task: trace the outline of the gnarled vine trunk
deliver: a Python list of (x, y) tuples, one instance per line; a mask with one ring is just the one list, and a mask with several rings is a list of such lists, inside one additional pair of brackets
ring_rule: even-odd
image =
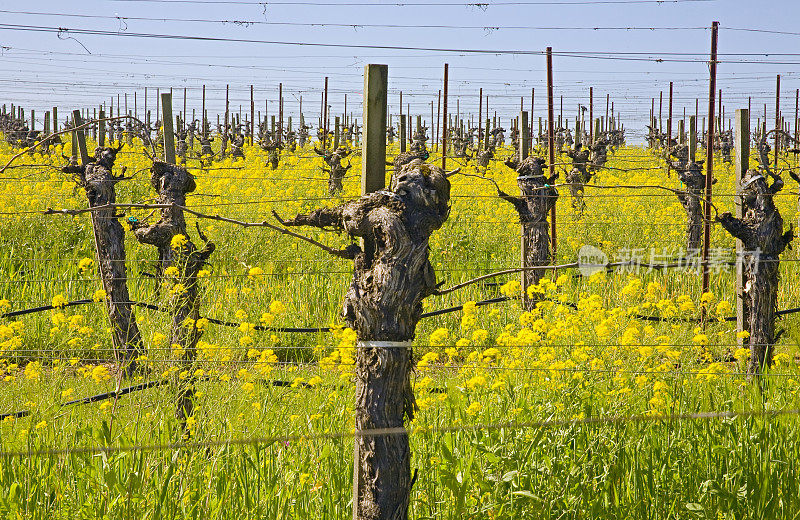
[[(172, 344), (180, 345), (183, 351), (184, 368), (189, 371), (196, 357), (196, 345), (202, 333), (195, 324), (199, 317), (199, 295), (198, 274), (216, 247), (200, 234), (205, 243), (200, 250), (189, 238), (183, 211), (179, 206), (184, 206), (187, 193), (194, 191), (196, 185), (193, 177), (185, 168), (161, 162), (153, 162), (150, 180), (158, 195), (157, 203), (171, 206), (162, 208), (160, 220), (150, 226), (140, 225), (134, 228), (135, 237), (142, 243), (157, 246), (159, 256), (158, 271), (161, 275), (167, 267), (174, 266), (180, 271), (170, 295), (173, 312), (170, 339)], [(182, 422), (193, 413), (194, 377), (187, 377), (183, 381), (178, 400), (177, 416)], [(177, 235), (182, 235), (186, 239), (173, 241)]]
[(705, 187), (705, 178), (701, 164), (697, 162), (685, 163), (672, 163), (673, 168), (677, 170), (680, 180), (686, 185), (686, 190), (677, 193), (677, 197), (684, 208), (687, 216), (686, 233), (687, 239), (687, 254), (700, 249), (702, 245), (703, 227), (703, 208), (701, 202)]
[(116, 203), (115, 185), (122, 179), (113, 176), (112, 171), (118, 148), (103, 148), (96, 151), (96, 161), (83, 166), (68, 166), (65, 171), (75, 174), (79, 184), (84, 188), (90, 208), (103, 208), (90, 212), (101, 279), (106, 296), (105, 303), (109, 318), (115, 351), (124, 359), (123, 368), (127, 375), (132, 374), (136, 367), (136, 358), (145, 351), (132, 307), (127, 284), (126, 255), (124, 241), (124, 230), (118, 219), (117, 210), (113, 207), (104, 207)]
[(744, 273), (746, 281), (744, 291), (747, 298), (749, 317), (749, 343), (751, 355), (748, 365), (748, 375), (757, 375), (766, 367), (771, 365), (775, 338), (775, 317), (779, 276), (779, 257), (793, 238), (792, 228), (783, 233), (783, 219), (774, 204), (773, 197), (783, 186), (783, 182), (777, 175), (772, 185), (768, 185), (764, 176), (757, 171), (749, 170), (744, 178), (742, 187), (744, 217), (739, 219), (726, 212), (720, 216), (720, 223), (729, 233), (744, 243)]
[(343, 314), (347, 324), (357, 332), (359, 341), (356, 357), (356, 432), (399, 427), (395, 433), (386, 435), (357, 435), (357, 479), (361, 484), (354, 505), (361, 520), (391, 520), (407, 518), (411, 483), (410, 452), (407, 434), (402, 430), (405, 417), (413, 418), (415, 404), (410, 378), (412, 355), (410, 344), (422, 311), (421, 299), (436, 292), (435, 274), (429, 260), (429, 237), (448, 218), (450, 185), (443, 170), (416, 159), (394, 172), (391, 191), (378, 191), (336, 207), (317, 210), (307, 215), (300, 215), (284, 224), (340, 229), (362, 239), (363, 247), (352, 245), (338, 255), (355, 260), (353, 278), (345, 296)]
[[(520, 163), (513, 160), (505, 162), (519, 173), (517, 181), (522, 197), (511, 196), (499, 190), (499, 196), (513, 205), (517, 212), (521, 223), (521, 246), (523, 266), (528, 267), (549, 265), (551, 258), (549, 224), (546, 217), (557, 202), (558, 192), (552, 185), (556, 176), (548, 178), (544, 176), (542, 167), (545, 162), (542, 158), (529, 156)], [(532, 309), (537, 300), (528, 297), (527, 288), (538, 284), (544, 274), (544, 270), (525, 270), (522, 275), (523, 302), (528, 310)]]

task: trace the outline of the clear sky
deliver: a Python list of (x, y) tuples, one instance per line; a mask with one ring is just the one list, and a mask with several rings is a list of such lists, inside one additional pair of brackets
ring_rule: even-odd
[[(390, 111), (396, 114), (400, 89), (412, 112), (430, 118), (430, 105), (441, 86), (443, 63), (450, 63), (451, 113), (457, 96), (461, 110), (476, 113), (480, 87), (489, 98), (489, 107), (506, 121), (519, 109), (520, 95), (529, 109), (531, 87), (536, 89), (534, 117), (545, 116), (545, 57), (538, 53), (553, 46), (556, 112), (562, 95), (565, 115), (574, 117), (578, 103), (588, 104), (588, 87), (594, 86), (595, 114), (605, 114), (605, 94), (609, 94), (631, 135), (642, 131), (654, 96), (666, 92), (670, 81), (674, 81), (675, 115), (695, 113), (695, 99), (700, 99), (700, 117), (707, 111), (709, 27), (713, 20), (720, 21), (718, 83), (728, 115), (752, 98), (754, 117), (762, 116), (765, 102), (769, 119), (774, 118), (775, 74), (782, 74), (782, 109), (788, 120), (793, 116), (800, 61), (800, 3), (796, 0), (759, 1), (737, 0), (641, 2), (636, 0), (506, 1), (477, 5), (451, 0), (416, 0), (389, 2), (306, 0), (260, 3), (250, 0), (115, 0), (81, 0), (76, 2), (44, 1), (0, 1), (0, 36), (3, 77), (0, 81), (1, 102), (20, 104), (39, 113), (56, 104), (63, 111), (77, 107), (89, 107), (128, 92), (130, 108), (135, 90), (141, 112), (144, 87), (148, 86), (149, 107), (155, 106), (155, 88), (179, 88), (175, 104), (180, 111), (184, 86), (188, 91), (189, 108), (200, 108), (200, 85), (207, 84), (207, 102), (212, 115), (223, 106), (225, 84), (230, 84), (232, 108), (249, 110), (249, 85), (254, 85), (257, 110), (276, 110), (277, 84), (283, 82), (286, 111), (296, 115), (302, 94), (306, 118), (316, 121), (324, 75), (329, 77), (331, 112), (340, 113), (348, 95), (348, 112), (359, 113), (364, 63), (389, 64)], [(253, 42), (207, 41), (126, 36), (137, 33), (192, 36), (277, 42), (422, 47), (426, 50), (319, 47)], [(105, 31), (104, 36), (52, 31), (52, 27)], [(473, 53), (467, 50), (524, 51), (533, 54)]]

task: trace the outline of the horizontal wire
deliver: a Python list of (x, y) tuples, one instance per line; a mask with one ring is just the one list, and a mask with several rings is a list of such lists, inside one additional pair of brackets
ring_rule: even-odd
[[(393, 6), (400, 7), (423, 6), (461, 6), (482, 8), (496, 6), (559, 5), (625, 4), (659, 4), (711, 2), (716, 0), (520, 0), (514, 1), (502, 0), (489, 3), (470, 2), (439, 2), (430, 0), (422, 1), (415, 0), (398, 2), (385, 2), (377, 3), (369, 1), (322, 2), (310, 0), (280, 0), (266, 2), (270, 5), (287, 5), (328, 6), (332, 7), (343, 6), (363, 6), (376, 7)], [(108, 0), (115, 2), (148, 3), (160, 3), (214, 4), (264, 6), (264, 2), (240, 0)]]
[(485, 424), (455, 425), (441, 427), (413, 426), (409, 429), (403, 427), (289, 435), (192, 442), (109, 446), (75, 446), (67, 448), (41, 448), (18, 451), (0, 451), (0, 457), (12, 458), (91, 454), (108, 454), (130, 452), (146, 452), (180, 450), (197, 450), (215, 447), (226, 447), (282, 443), (288, 444), (292, 442), (385, 436), (432, 435), (465, 431), (492, 431), (508, 429), (544, 429), (585, 425), (618, 425), (644, 423), (670, 424), (680, 421), (709, 421), (714, 419), (761, 418), (773, 418), (785, 416), (795, 416), (800, 414), (799, 409), (781, 409), (777, 410), (767, 410), (704, 412), (677, 414), (661, 414), (622, 416), (601, 416), (572, 419), (551, 419), (535, 421)]
[[(16, 14), (36, 16), (50, 16), (69, 17), (87, 19), (102, 19), (116, 21), (149, 21), (195, 23), (230, 24), (248, 27), (254, 25), (281, 26), (330, 27), (359, 28), (392, 28), (415, 29), (420, 28), (443, 29), (513, 30), (581, 30), (600, 31), (613, 30), (632, 31), (637, 30), (653, 32), (658, 31), (702, 30), (707, 31), (711, 29), (707, 26), (662, 27), (612, 26), (563, 27), (545, 26), (509, 26), (477, 25), (467, 26), (463, 25), (423, 24), (404, 25), (400, 24), (381, 24), (314, 22), (288, 22), (245, 19), (206, 19), (128, 16), (118, 15), (113, 16), (56, 12), (44, 12), (0, 10), (0, 13)], [(553, 5), (561, 5), (557, 2), (552, 2)], [(358, 4), (362, 5), (374, 5), (372, 4)]]
[[(0, 24), (0, 30), (56, 33), (60, 35), (88, 35), (175, 40), (246, 43), (274, 45), (365, 49), (398, 50), (441, 52), (464, 54), (509, 55), (544, 55), (545, 51), (500, 49), (415, 47), (411, 46), (309, 42), (266, 40), (189, 35), (124, 32), (92, 29), (14, 24)], [(663, 53), (631, 52), (559, 51), (552, 54), (564, 57), (588, 59), (635, 61), (689, 63), (707, 63), (708, 59), (680, 59), (655, 57), (655, 55), (698, 55), (698, 53), (679, 53), (669, 52)], [(718, 60), (719, 63), (794, 64), (799, 62), (757, 60)], [(746, 53), (744, 55), (770, 56), (774, 53)], [(776, 53), (773, 55), (795, 55), (788, 53)], [(660, 2), (669, 0), (653, 0)]]

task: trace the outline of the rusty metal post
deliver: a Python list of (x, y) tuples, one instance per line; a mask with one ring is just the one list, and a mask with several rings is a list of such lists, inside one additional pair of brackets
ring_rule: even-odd
[(706, 151), (706, 165), (704, 223), (704, 236), (702, 256), (702, 293), (708, 292), (710, 271), (708, 261), (710, 246), (710, 226), (713, 170), (714, 148), (713, 144), (714, 140), (715, 108), (718, 32), (719, 22), (715, 21), (712, 24), (711, 35), (710, 70), (709, 93), (708, 136)]
[[(551, 176), (555, 175), (555, 146), (554, 115), (553, 79), (552, 60), (552, 47), (547, 47), (546, 51), (547, 71), (548, 120), (548, 156), (549, 172)], [(557, 245), (556, 224), (556, 208), (554, 204), (551, 210), (551, 242), (552, 256), (554, 263), (556, 258)]]
[(441, 137), (442, 163), (442, 169), (446, 170), (447, 146), (448, 122), (447, 115), (448, 79), (448, 71), (449, 65), (445, 62), (444, 67), (443, 91), (442, 104), (443, 109), (442, 113), (443, 117), (442, 116), (443, 125)]

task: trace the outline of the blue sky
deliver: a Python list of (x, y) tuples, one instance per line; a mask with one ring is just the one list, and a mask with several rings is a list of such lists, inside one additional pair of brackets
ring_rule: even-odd
[[(390, 112), (396, 113), (401, 89), (413, 113), (430, 118), (430, 104), (441, 87), (442, 63), (450, 63), (451, 112), (458, 96), (461, 111), (477, 113), (478, 90), (483, 87), (491, 110), (506, 120), (518, 111), (521, 95), (529, 108), (531, 87), (537, 90), (533, 117), (545, 116), (545, 56), (530, 55), (298, 46), (259, 43), (191, 41), (117, 36), (113, 33), (147, 33), (292, 42), (464, 49), (538, 51), (553, 46), (556, 110), (562, 95), (565, 114), (574, 117), (578, 103), (587, 104), (589, 87), (593, 85), (597, 115), (605, 112), (605, 94), (609, 94), (631, 134), (641, 132), (650, 108), (650, 99), (674, 81), (676, 115), (694, 113), (695, 99), (700, 99), (700, 115), (707, 111), (709, 26), (714, 19), (720, 22), (718, 83), (728, 115), (752, 98), (755, 118), (767, 103), (768, 118), (774, 118), (775, 74), (782, 74), (782, 104), (786, 117), (793, 115), (795, 89), (799, 87), (800, 56), (775, 55), (800, 51), (800, 34), (777, 34), (739, 29), (799, 32), (800, 2), (789, 0), (758, 2), (733, 0), (630, 3), (539, 3), (529, 0), (474, 6), (447, 0), (411, 3), (351, 1), (352, 5), (310, 0), (311, 5), (259, 4), (250, 0), (207, 2), (81, 0), (73, 3), (49, 1), (32, 2), (0, 1), (0, 36), (3, 76), (0, 86), (3, 101), (42, 111), (56, 104), (62, 110), (94, 106), (117, 95), (137, 93), (141, 111), (144, 86), (150, 87), (149, 107), (155, 105), (155, 88), (179, 88), (177, 104), (182, 104), (182, 89), (187, 87), (189, 108), (200, 108), (200, 85), (207, 84), (207, 104), (212, 113), (223, 107), (225, 84), (230, 84), (233, 109), (249, 110), (249, 85), (254, 85), (257, 110), (276, 110), (277, 84), (283, 82), (287, 113), (297, 114), (301, 94), (307, 119), (316, 120), (324, 76), (329, 76), (332, 113), (341, 113), (347, 94), (349, 112), (359, 113), (364, 63), (389, 64)], [(9, 30), (12, 25), (90, 29), (113, 32), (104, 36)], [(597, 53), (589, 57), (564, 56), (560, 52)], [(590, 29), (594, 27), (629, 27), (657, 29)], [(736, 53), (773, 53), (767, 56), (729, 55)], [(646, 54), (620, 56), (620, 51)], [(181, 21), (177, 19), (209, 20), (213, 22)], [(286, 24), (345, 24), (346, 26)]]

